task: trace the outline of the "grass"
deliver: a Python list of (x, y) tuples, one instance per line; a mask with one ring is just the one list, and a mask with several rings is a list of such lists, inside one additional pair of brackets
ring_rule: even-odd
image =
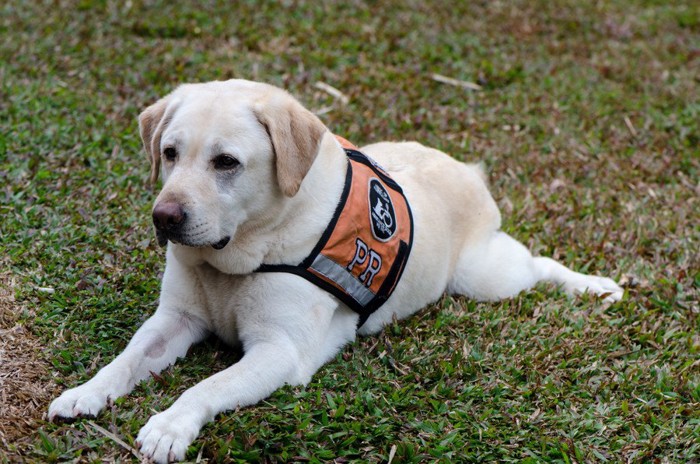
[[(478, 304), (463, 298), (444, 298), (410, 320), (389, 327), (379, 336), (359, 340), (320, 370), (307, 387), (285, 387), (260, 405), (223, 414), (205, 428), (188, 451), (188, 459), (215, 462), (686, 462), (700, 462), (700, 278), (698, 214), (700, 210), (700, 9), (695, 1), (505, 2), (205, 2), (195, 7), (187, 2), (32, 1), (0, 5), (0, 238), (4, 356), (13, 356), (14, 345), (34, 368), (15, 376), (42, 386), (44, 397), (27, 397), (25, 386), (1, 381), (3, 401), (28, 405), (21, 415), (0, 411), (0, 462), (129, 461), (135, 457), (99, 428), (130, 444), (153, 411), (163, 410), (187, 387), (234, 362), (239, 355), (212, 339), (192, 349), (189, 357), (121, 399), (94, 420), (60, 425), (45, 423), (41, 416), (53, 395), (90, 377), (119, 351), (155, 307), (164, 254), (156, 245), (148, 220), (153, 191), (146, 186), (148, 170), (135, 123), (140, 110), (182, 82), (241, 77), (283, 85), (320, 116), (332, 130), (359, 144), (382, 140), (413, 139), (444, 150), (459, 159), (484, 161), (504, 217), (504, 228), (539, 254), (554, 256), (579, 270), (609, 275), (626, 283), (626, 299), (609, 307), (589, 298), (570, 300), (546, 287), (497, 304)], [(467, 90), (430, 79), (434, 73), (480, 84), (482, 91)], [(321, 80), (350, 97), (346, 107), (313, 85)], [(26, 343), (11, 345), (18, 326)]]

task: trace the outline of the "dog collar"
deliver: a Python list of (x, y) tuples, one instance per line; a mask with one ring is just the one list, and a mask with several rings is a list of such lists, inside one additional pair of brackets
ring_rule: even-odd
[(360, 315), (358, 328), (364, 324), (371, 314), (384, 304), (392, 294), (403, 272), (411, 250), (413, 238), (413, 220), (410, 206), (401, 188), (382, 167), (344, 138), (336, 136), (348, 157), (348, 167), (343, 191), (333, 217), (313, 250), (301, 263), (294, 265), (261, 265), (255, 272), (285, 272), (298, 275), (335, 296)]

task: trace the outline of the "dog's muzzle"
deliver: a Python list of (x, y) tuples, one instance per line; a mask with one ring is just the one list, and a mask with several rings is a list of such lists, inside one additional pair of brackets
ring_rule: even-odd
[(163, 247), (170, 241), (187, 246), (201, 247), (202, 246), (210, 246), (217, 250), (223, 249), (227, 245), (230, 240), (230, 236), (226, 236), (217, 242), (213, 243), (192, 243), (184, 232), (185, 223), (187, 218), (187, 214), (180, 204), (172, 202), (159, 202), (154, 208), (152, 213), (153, 221), (156, 231), (156, 235), (159, 245)]

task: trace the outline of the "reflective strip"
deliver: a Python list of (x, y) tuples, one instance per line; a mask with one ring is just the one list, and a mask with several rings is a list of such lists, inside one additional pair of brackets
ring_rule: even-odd
[(365, 306), (376, 296), (343, 267), (321, 254), (318, 254), (309, 268), (324, 276), (344, 289), (347, 294), (357, 301), (360, 305)]

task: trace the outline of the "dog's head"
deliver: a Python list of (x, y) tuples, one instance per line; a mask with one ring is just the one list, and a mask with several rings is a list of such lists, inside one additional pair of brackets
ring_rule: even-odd
[(169, 241), (187, 246), (223, 248), (235, 235), (239, 227), (251, 218), (269, 218), (285, 198), (296, 195), (319, 150), (321, 139), (327, 130), (320, 120), (283, 90), (264, 84), (240, 80), (183, 85), (145, 110), (139, 117), (140, 134), (151, 163), (151, 181), (155, 183), (162, 172), (163, 187), (154, 204), (153, 219), (159, 243), (163, 246)]

